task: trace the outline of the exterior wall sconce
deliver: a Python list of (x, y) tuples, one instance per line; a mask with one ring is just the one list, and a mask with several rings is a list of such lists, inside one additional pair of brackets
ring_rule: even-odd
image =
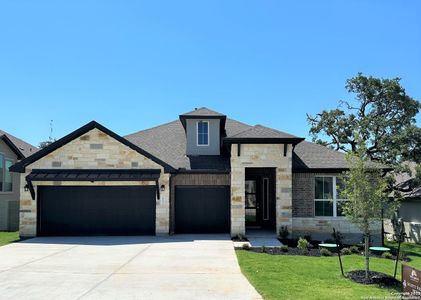
[(24, 187), (24, 191), (27, 192), (29, 191), (29, 187), (27, 183)]
[(160, 190), (162, 192), (166, 191), (165, 190), (165, 185), (161, 185)]

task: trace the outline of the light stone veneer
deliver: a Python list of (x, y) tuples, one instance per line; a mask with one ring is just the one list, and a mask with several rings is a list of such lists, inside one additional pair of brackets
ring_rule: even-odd
[(292, 226), (292, 144), (288, 145), (286, 156), (284, 156), (284, 146), (281, 144), (242, 144), (240, 150), (240, 156), (237, 155), (238, 144), (231, 144), (231, 236), (239, 234), (245, 235), (245, 168), (276, 168), (276, 232), (279, 232), (280, 226), (288, 226), (291, 230)]
[[(93, 129), (31, 164), (26, 167), (26, 172), (21, 174), (20, 201), (20, 235), (24, 237), (31, 237), (36, 235), (37, 210), (36, 200), (32, 200), (30, 193), (23, 190), (26, 183), (25, 177), (34, 169), (160, 169), (161, 173), (158, 186), (165, 185), (165, 191), (160, 192), (160, 200), (156, 199), (156, 234), (168, 234), (169, 230), (169, 173), (165, 174), (163, 167), (113, 138), (105, 133), (97, 129)], [(77, 185), (92, 186), (115, 185), (155, 185), (155, 182), (135, 181), (121, 182), (65, 182), (56, 181), (52, 182), (34, 182), (35, 192), (38, 185)]]

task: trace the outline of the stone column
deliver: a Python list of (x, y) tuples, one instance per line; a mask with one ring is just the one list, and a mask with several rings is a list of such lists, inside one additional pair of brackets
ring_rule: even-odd
[[(240, 234), (245, 235), (245, 172), (245, 168), (241, 165), (241, 160), (237, 158), (235, 154), (231, 156), (231, 237)], [(231, 153), (237, 153), (237, 145), (233, 144), (231, 147)]]

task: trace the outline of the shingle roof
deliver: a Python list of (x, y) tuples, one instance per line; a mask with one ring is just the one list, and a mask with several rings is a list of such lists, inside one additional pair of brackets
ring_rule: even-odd
[(400, 173), (395, 175), (396, 185), (394, 186), (402, 191), (403, 191), (403, 197), (408, 199), (419, 198), (421, 199), (421, 187), (417, 187), (411, 188), (411, 184), (413, 183), (415, 177), (416, 167), (416, 163), (414, 162), (405, 162), (404, 164), (408, 166), (412, 173), (412, 176), (407, 173)]
[(22, 155), (23, 157), (27, 157), (34, 153), (38, 151), (38, 148), (4, 131), (0, 130), (0, 138), (5, 137), (11, 142)]
[(293, 155), (293, 169), (299, 170), (318, 169), (347, 169), (348, 167), (347, 162), (345, 158), (345, 154), (334, 150), (322, 145), (304, 141), (296, 145)]
[[(185, 169), (189, 170), (200, 169), (210, 169), (227, 170), (230, 168), (228, 155), (214, 156), (186, 156), (186, 138), (184, 129), (180, 120), (176, 120), (159, 126), (144, 130), (125, 136), (126, 139), (166, 162), (176, 169)], [(314, 143), (304, 141), (296, 145), (293, 157), (293, 168), (298, 170), (321, 169), (347, 169), (347, 166), (344, 154)], [(253, 137), (258, 134), (263, 137), (268, 136), (285, 137), (289, 138), (294, 136), (272, 129), (259, 125), (253, 126), (231, 119), (227, 118), (225, 128), (227, 138), (244, 134)]]
[(270, 128), (260, 125), (256, 125), (249, 128), (234, 135), (229, 136), (232, 138), (298, 138), (298, 137), (287, 133)]
[(181, 116), (207, 116), (207, 117), (211, 116), (220, 117), (224, 117), (225, 115), (221, 113), (211, 110), (205, 107), (201, 107), (194, 110), (180, 115)]

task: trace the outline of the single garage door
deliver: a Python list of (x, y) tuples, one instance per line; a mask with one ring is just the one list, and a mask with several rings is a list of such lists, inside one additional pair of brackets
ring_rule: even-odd
[(98, 187), (76, 186), (38, 186), (38, 235), (155, 235), (155, 227), (156, 187), (142, 186), (102, 186)]
[(177, 186), (175, 192), (175, 233), (229, 233), (230, 229), (230, 191), (229, 186), (214, 186), (210, 187), (194, 186)]

